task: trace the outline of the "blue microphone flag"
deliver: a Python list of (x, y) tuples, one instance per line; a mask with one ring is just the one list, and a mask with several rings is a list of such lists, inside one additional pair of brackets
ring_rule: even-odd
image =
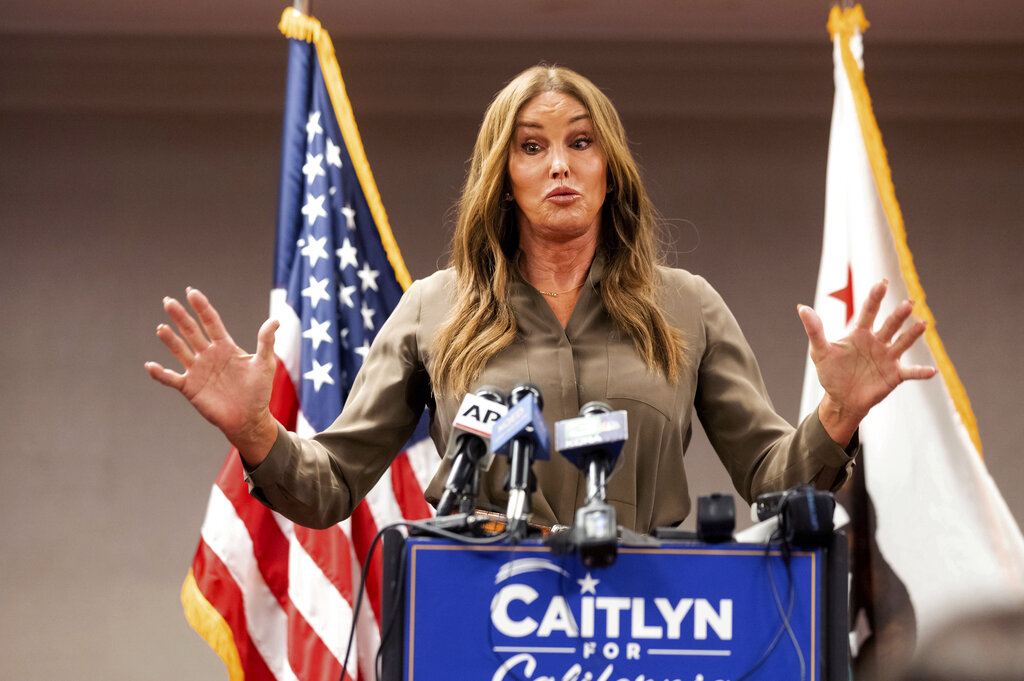
[(490, 443), (491, 452), (507, 456), (511, 441), (518, 437), (527, 437), (532, 440), (535, 448), (534, 458), (538, 460), (550, 460), (550, 439), (548, 430), (534, 395), (528, 393), (500, 419), (493, 424)]

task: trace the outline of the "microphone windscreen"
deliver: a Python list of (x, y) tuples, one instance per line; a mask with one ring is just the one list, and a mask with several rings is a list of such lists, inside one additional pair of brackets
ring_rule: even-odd
[(499, 404), (504, 405), (508, 405), (508, 399), (504, 392), (495, 386), (485, 385), (477, 388), (474, 392), (475, 395)]
[(528, 382), (524, 382), (518, 384), (511, 389), (509, 404), (514, 406), (528, 395), (532, 394), (537, 404), (537, 408), (543, 410), (543, 400), (540, 389), (534, 384)]
[(604, 402), (598, 401), (590, 401), (582, 406), (579, 412), (579, 416), (585, 416), (593, 414), (600, 414), (612, 412), (613, 410), (611, 406)]

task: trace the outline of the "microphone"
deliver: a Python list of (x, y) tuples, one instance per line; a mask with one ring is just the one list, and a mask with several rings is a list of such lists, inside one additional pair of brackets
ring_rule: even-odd
[[(471, 504), (477, 493), (480, 470), (488, 470), (493, 460), (488, 444), (493, 425), (507, 412), (505, 395), (499, 389), (489, 386), (483, 386), (464, 398), (455, 417), (444, 458), (453, 462), (441, 499), (437, 508), (437, 516), (444, 516), (450, 514), (456, 502), (461, 499)], [(473, 508), (467, 508), (466, 513), (471, 512)]]
[(627, 412), (623, 410), (615, 411), (603, 402), (593, 401), (587, 403), (581, 408), (579, 417), (560, 421), (555, 424), (556, 440), (556, 449), (578, 468), (586, 472), (588, 481), (587, 502), (595, 500), (604, 502), (606, 498), (605, 485), (617, 461), (628, 435)]
[(617, 525), (615, 509), (606, 502), (606, 485), (628, 436), (627, 411), (613, 411), (609, 405), (601, 402), (589, 402), (581, 408), (579, 417), (555, 423), (557, 450), (587, 475), (587, 498), (584, 506), (577, 510), (573, 529), (575, 544), (579, 550), (581, 561), (588, 567), (605, 567), (614, 563), (617, 556)]
[(530, 494), (536, 485), (531, 468), (534, 459), (545, 460), (550, 458), (550, 442), (547, 428), (541, 413), (543, 402), (539, 388), (532, 384), (522, 383), (514, 387), (510, 394), (511, 407), (505, 415), (494, 424), (491, 433), (491, 451), (509, 457), (508, 506), (506, 513), (509, 533), (514, 537), (520, 536), (525, 530), (530, 513)]

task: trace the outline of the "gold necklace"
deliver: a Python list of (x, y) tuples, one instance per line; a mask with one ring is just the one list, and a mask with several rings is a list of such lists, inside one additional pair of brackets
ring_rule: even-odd
[(545, 296), (553, 297), (557, 297), (564, 294), (574, 291), (582, 287), (586, 282), (584, 281), (570, 289), (564, 291), (556, 292), (551, 292), (542, 290), (535, 288), (538, 292)]

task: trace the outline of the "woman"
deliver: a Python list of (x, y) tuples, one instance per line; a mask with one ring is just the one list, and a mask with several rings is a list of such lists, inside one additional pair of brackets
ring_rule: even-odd
[[(851, 334), (835, 344), (825, 341), (820, 321), (810, 307), (798, 309), (826, 397), (796, 430), (773, 412), (751, 350), (723, 301), (702, 277), (657, 265), (656, 217), (627, 146), (624, 130), (610, 101), (590, 81), (567, 69), (538, 66), (521, 73), (497, 95), (484, 116), (460, 204), (450, 267), (412, 285), (376, 338), (338, 422), (310, 441), (287, 432), (269, 415), (275, 321), (260, 328), (256, 355), (246, 355), (231, 339), (209, 301), (195, 289), (187, 293), (200, 324), (175, 300), (165, 298), (165, 308), (181, 334), (162, 324), (157, 334), (186, 369), (183, 375), (151, 362), (145, 366), (153, 378), (182, 392), (241, 451), (253, 496), (297, 522), (320, 528), (344, 519), (385, 470), (413, 430), (424, 407), (431, 409), (431, 435), (442, 452), (462, 394), (486, 383), (508, 389), (526, 379), (541, 387), (547, 423), (576, 416), (581, 405), (596, 398), (629, 412), (630, 437), (606, 492), (621, 525), (642, 532), (681, 522), (691, 509), (683, 462), (694, 408), (741, 495), (747, 500), (808, 481), (827, 489), (842, 484), (856, 450), (856, 431), (861, 418), (903, 380), (931, 377), (935, 369), (900, 366), (899, 357), (925, 330), (921, 321), (893, 339), (913, 308), (906, 301), (873, 333), (872, 327), (886, 288), (884, 281), (873, 289)], [(558, 456), (534, 466), (539, 484), (531, 502), (536, 522), (570, 524), (585, 492), (585, 479), (570, 463)], [(505, 463), (499, 458), (481, 483), (479, 507), (505, 509)], [(443, 464), (425, 494), (436, 503), (447, 473)]]

